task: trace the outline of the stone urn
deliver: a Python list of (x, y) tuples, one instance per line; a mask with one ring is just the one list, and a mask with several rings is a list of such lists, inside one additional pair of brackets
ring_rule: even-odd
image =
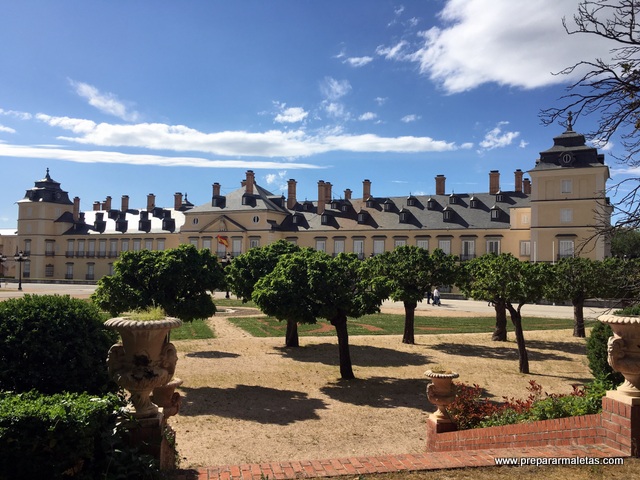
[(456, 392), (452, 381), (460, 376), (457, 372), (428, 370), (424, 373), (432, 381), (427, 387), (427, 395), (429, 402), (437, 406), (437, 411), (429, 416), (438, 423), (453, 423), (445, 408), (454, 401), (456, 396)]
[(136, 418), (143, 418), (155, 416), (158, 412), (158, 406), (151, 401), (150, 394), (156, 388), (167, 384), (173, 377), (177, 361), (177, 353), (174, 345), (166, 340), (171, 329), (176, 328), (182, 325), (182, 321), (176, 318), (168, 317), (161, 320), (145, 321), (138, 321), (125, 317), (118, 317), (105, 321), (105, 327), (119, 331), (122, 343), (113, 345), (110, 349), (108, 354), (107, 363), (110, 376), (116, 383), (130, 392), (130, 403), (127, 409)]
[(608, 345), (608, 362), (614, 370), (619, 372), (623, 375), (625, 379), (624, 383), (617, 388), (617, 392), (628, 397), (640, 397), (640, 316), (631, 316), (603, 315), (598, 318), (600, 322), (607, 324), (612, 328), (613, 336), (609, 338)]
[(181, 406), (181, 394), (175, 391), (183, 382), (183, 380), (178, 378), (174, 378), (167, 383), (167, 384), (154, 388), (151, 397), (151, 401), (163, 409), (163, 413), (165, 418), (178, 414)]

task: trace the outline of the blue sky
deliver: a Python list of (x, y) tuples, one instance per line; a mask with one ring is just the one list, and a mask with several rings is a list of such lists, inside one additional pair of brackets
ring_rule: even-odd
[[(512, 190), (514, 169), (529, 170), (565, 127), (540, 125), (539, 109), (558, 106), (570, 78), (551, 74), (583, 59), (606, 58), (614, 46), (592, 36), (566, 35), (561, 20), (574, 14), (578, 0), (424, 0), (418, 1), (346, 0), (141, 0), (133, 2), (106, 0), (25, 0), (0, 3), (0, 163), (4, 186), (0, 190), (0, 228), (16, 228), (17, 202), (48, 169), (71, 197), (79, 196), (83, 211), (110, 195), (118, 207), (121, 195), (129, 195), (132, 208), (146, 206), (146, 194), (155, 193), (157, 206), (172, 207), (174, 192), (184, 192), (196, 206), (211, 201), (211, 183), (220, 182), (223, 194), (238, 188), (247, 168), (255, 171), (257, 183), (275, 193), (286, 193), (286, 179), (297, 179), (298, 200), (317, 199), (317, 180), (331, 181), (335, 198), (349, 187), (360, 198), (363, 178), (372, 180), (372, 195), (434, 194), (436, 174), (447, 176), (447, 192), (488, 192), (488, 171), (501, 170), (501, 189)], [(628, 174), (610, 156), (616, 153), (616, 140), (603, 147), (616, 182)], [(596, 119), (580, 118), (575, 121), (576, 131), (589, 131)]]

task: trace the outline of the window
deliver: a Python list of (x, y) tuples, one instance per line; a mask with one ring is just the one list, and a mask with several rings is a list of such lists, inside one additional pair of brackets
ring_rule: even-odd
[(409, 212), (405, 211), (401, 211), (399, 215), (399, 222), (402, 223), (408, 223), (409, 219)]
[(316, 239), (315, 244), (315, 248), (317, 251), (326, 252), (326, 240), (324, 239)]
[(45, 255), (48, 256), (54, 256), (55, 254), (54, 249), (55, 245), (54, 241), (47, 240), (46, 242), (45, 240)]
[(227, 249), (226, 245), (222, 243), (218, 242), (217, 243), (217, 255), (220, 259), (221, 258), (225, 257)]
[(322, 214), (321, 217), (321, 225), (327, 225), (329, 222), (329, 216), (326, 214)]
[(498, 220), (500, 217), (500, 210), (497, 208), (492, 208), (491, 211), (491, 219), (494, 220)]
[(521, 217), (521, 222), (523, 225), (527, 225), (530, 223), (530, 219), (529, 214), (522, 214)]
[(198, 246), (198, 238), (194, 237), (190, 238), (189, 239), (189, 243), (197, 248)]
[(99, 242), (99, 257), (103, 257), (102, 258), (106, 257), (106, 249), (107, 243), (106, 239), (100, 239)]
[(488, 240), (487, 241), (487, 253), (498, 254), (500, 254), (500, 240), (498, 239), (490, 239)]
[(90, 257), (94, 257), (95, 255), (95, 240), (89, 240), (87, 246), (87, 256)]
[(416, 246), (423, 249), (428, 250), (429, 248), (429, 240), (427, 239), (418, 239), (416, 243)]
[(67, 263), (66, 266), (65, 279), (69, 280), (72, 279), (73, 279), (73, 270), (74, 264), (72, 263)]
[(561, 209), (560, 212), (560, 222), (563, 223), (571, 223), (573, 219), (572, 217), (572, 213), (573, 213), (572, 209)]
[(395, 248), (408, 245), (407, 244), (407, 240), (405, 239), (394, 239), (394, 248)]
[(252, 218), (252, 222), (255, 224), (259, 223), (260, 220), (259, 216), (253, 216)]
[(52, 264), (47, 264), (45, 267), (45, 276), (48, 277), (53, 277), (54, 275), (54, 265)]
[(242, 252), (242, 239), (240, 238), (233, 238), (232, 241), (232, 254), (234, 257), (241, 254)]
[(108, 266), (108, 275), (113, 275), (114, 273), (113, 263), (109, 263)]
[(463, 240), (462, 245), (461, 260), (469, 260), (475, 258), (475, 240)]
[(145, 239), (145, 249), (148, 250), (153, 250), (153, 240), (151, 239)]
[(520, 256), (527, 256), (527, 257), (531, 255), (531, 242), (529, 241), (521, 241), (520, 244)]
[(566, 179), (561, 181), (561, 193), (572, 193), (572, 180), (570, 179)]
[(384, 253), (385, 249), (385, 240), (383, 239), (374, 239), (373, 242), (373, 253), (374, 255), (378, 255)]
[(444, 209), (446, 210), (443, 210), (443, 219), (444, 221), (448, 221), (452, 220), (454, 211), (448, 209)]
[(74, 254), (74, 245), (75, 241), (73, 240), (68, 240), (67, 243), (66, 255), (67, 257), (75, 255)]
[(334, 255), (337, 255), (345, 252), (345, 240), (343, 239), (335, 239), (334, 242)]
[(574, 257), (574, 240), (560, 240), (559, 243), (558, 257), (563, 258)]
[(84, 257), (85, 253), (85, 240), (78, 240), (77, 245), (77, 250), (76, 255), (80, 257)]
[(438, 248), (442, 250), (445, 254), (450, 254), (451, 252), (451, 240), (448, 239), (444, 240), (440, 239), (442, 240), (438, 240)]
[(363, 211), (362, 211), (358, 213), (357, 222), (360, 224), (366, 223), (368, 217), (368, 213)]
[(255, 248), (260, 247), (260, 238), (258, 237), (254, 237), (249, 239), (249, 248)]
[(212, 239), (210, 238), (203, 238), (202, 243), (202, 248), (205, 250), (211, 250), (212, 243)]
[(24, 253), (28, 256), (32, 255), (31, 254), (31, 240), (29, 239), (24, 241)]
[(354, 239), (353, 244), (353, 252), (357, 255), (359, 259), (364, 259), (364, 240), (362, 239)]
[(118, 241), (116, 240), (110, 240), (109, 257), (113, 257), (112, 258), (117, 256), (118, 245)]
[(93, 263), (88, 263), (87, 265), (87, 269), (86, 280), (94, 280), (95, 278), (95, 264)]
[(299, 224), (299, 218), (300, 218), (299, 216), (294, 214), (292, 217), (292, 223), (295, 224)]
[(199, 219), (197, 218), (193, 218), (192, 223), (193, 225), (197, 225), (199, 223)]
[(158, 249), (160, 251), (165, 250), (165, 239), (158, 239), (157, 242), (157, 251)]
[(121, 251), (124, 252), (129, 250), (129, 240), (127, 239), (123, 239), (121, 243)]
[[(133, 251), (135, 251), (136, 252), (141, 250), (141, 239), (134, 239), (133, 242)], [(196, 240), (197, 242), (197, 239)]]

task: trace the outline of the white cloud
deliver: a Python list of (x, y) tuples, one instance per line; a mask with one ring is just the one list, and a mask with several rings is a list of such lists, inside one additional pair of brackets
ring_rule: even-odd
[(413, 114), (409, 114), (411, 115), (407, 115), (401, 118), (401, 121), (405, 123), (409, 123), (414, 122), (422, 118), (421, 117), (420, 115)]
[(377, 114), (376, 114), (372, 112), (366, 112), (364, 113), (357, 118), (362, 121), (366, 121), (373, 120), (377, 118)]
[(276, 104), (280, 111), (274, 119), (275, 122), (280, 123), (297, 123), (302, 121), (308, 116), (308, 112), (307, 112), (301, 107), (292, 107), (286, 108), (286, 104)]
[(484, 140), (479, 143), (480, 147), (485, 150), (491, 150), (497, 148), (502, 148), (512, 144), (512, 143), (520, 134), (520, 132), (515, 132), (509, 131), (503, 132), (503, 127), (509, 124), (510, 122), (502, 121), (493, 129), (486, 133)]
[(280, 171), (276, 173), (270, 173), (265, 176), (265, 180), (267, 184), (271, 188), (276, 191), (284, 191), (288, 189), (287, 182), (287, 172), (285, 169), (284, 171)]
[(537, 0), (533, 2), (519, 2), (511, 0), (448, 0), (439, 15), (441, 25), (419, 33), (418, 44), (410, 44), (404, 40), (391, 47), (378, 47), (377, 53), (390, 60), (416, 62), (422, 72), (450, 93), (467, 91), (489, 82), (529, 89), (570, 81), (571, 77), (551, 74), (574, 64), (578, 61), (610, 57), (611, 44), (594, 35), (568, 35), (562, 25), (562, 18), (571, 19), (576, 12), (579, 0)]
[(108, 92), (103, 94), (95, 87), (86, 83), (68, 80), (78, 95), (88, 100), (88, 103), (102, 112), (119, 118), (126, 121), (135, 121), (139, 118), (139, 114), (134, 111), (129, 111), (126, 105), (118, 99), (116, 95)]
[(0, 108), (0, 115), (2, 115), (14, 117), (23, 120), (28, 120), (32, 118), (32, 115), (26, 112), (23, 112), (11, 110), (5, 110)]
[(16, 133), (16, 130), (12, 128), (5, 126), (4, 127), (1, 123), (0, 126), (0, 132), (11, 133)]
[(348, 118), (349, 115), (345, 108), (344, 104), (337, 102), (326, 102), (323, 104), (325, 110), (330, 117), (339, 118)]
[(361, 67), (366, 65), (373, 61), (373, 57), (367, 56), (363, 56), (361, 57), (351, 57), (346, 59), (345, 63), (346, 63), (354, 67)]
[(381, 106), (387, 102), (388, 98), (386, 97), (377, 97), (373, 100), (380, 106)]
[(326, 77), (323, 81), (320, 86), (321, 91), (325, 98), (330, 101), (335, 101), (343, 97), (349, 93), (352, 88), (348, 80), (337, 80), (331, 77)]
[(519, 146), (519, 148), (526, 148), (529, 144), (530, 143), (524, 140), (521, 140)]

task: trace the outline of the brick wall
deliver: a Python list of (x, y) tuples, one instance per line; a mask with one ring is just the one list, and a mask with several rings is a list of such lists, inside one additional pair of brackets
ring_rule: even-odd
[(427, 451), (481, 450), (486, 449), (531, 447), (540, 446), (563, 446), (603, 444), (619, 450), (626, 455), (639, 456), (640, 434), (640, 399), (628, 400), (621, 398), (603, 397), (603, 412), (599, 414), (540, 421), (529, 423), (438, 433), (439, 428), (430, 418), (427, 422)]

